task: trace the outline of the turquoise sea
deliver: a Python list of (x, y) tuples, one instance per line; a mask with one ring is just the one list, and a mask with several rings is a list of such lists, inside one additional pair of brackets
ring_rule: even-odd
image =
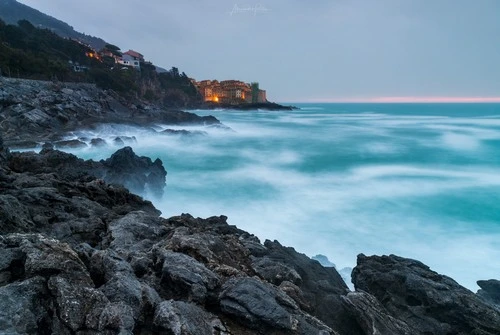
[[(193, 111), (201, 115), (214, 115), (233, 130), (215, 128), (193, 127), (207, 132), (209, 136), (162, 136), (131, 127), (108, 125), (94, 131), (75, 134), (108, 137), (125, 134), (137, 136), (137, 143), (132, 145), (136, 153), (162, 159), (168, 172), (165, 196), (161, 199), (150, 198), (166, 217), (186, 213), (201, 217), (225, 214), (229, 222), (264, 239), (275, 239), (308, 255), (324, 254), (339, 268), (355, 266), (356, 254), (395, 254), (420, 260), (436, 271), (451, 277), (475, 292), (477, 279), (500, 278), (500, 104), (295, 104), (301, 110), (272, 112), (266, 111)], [(108, 157), (116, 148), (88, 149), (74, 152), (81, 157), (98, 159)]]

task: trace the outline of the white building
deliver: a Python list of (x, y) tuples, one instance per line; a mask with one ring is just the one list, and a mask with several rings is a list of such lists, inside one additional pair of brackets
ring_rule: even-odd
[(140, 70), (140, 61), (129, 55), (125, 54), (123, 54), (122, 58), (118, 60), (118, 63), (125, 66), (130, 66)]

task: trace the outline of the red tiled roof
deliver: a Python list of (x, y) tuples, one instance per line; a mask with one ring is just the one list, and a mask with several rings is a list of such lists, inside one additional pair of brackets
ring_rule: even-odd
[(126, 54), (136, 58), (141, 58), (145, 57), (141, 54), (135, 51), (131, 50), (128, 51), (123, 54)]

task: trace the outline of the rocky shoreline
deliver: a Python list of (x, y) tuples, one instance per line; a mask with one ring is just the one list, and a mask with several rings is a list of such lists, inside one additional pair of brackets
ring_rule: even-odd
[(245, 111), (250, 110), (256, 110), (281, 111), (290, 111), (298, 109), (297, 107), (283, 105), (271, 102), (253, 103), (229, 104), (210, 102), (206, 102), (198, 108), (209, 110), (225, 109), (232, 110), (241, 110)]
[[(166, 172), (160, 162), (136, 156), (130, 148), (122, 149), (107, 160), (99, 162), (85, 161), (46, 146), (40, 153), (11, 153), (0, 141), (0, 333), (13, 334), (341, 334), (349, 335), (388, 334), (498, 334), (500, 330), (500, 283), (494, 280), (478, 282), (483, 289), (476, 295), (445, 276), (439, 275), (420, 262), (395, 256), (359, 256), (351, 278), (356, 290), (351, 293), (334, 268), (328, 268), (300, 253), (275, 241), (260, 242), (258, 238), (229, 224), (224, 216), (201, 219), (186, 214), (166, 219), (151, 204), (116, 183), (130, 182), (142, 189), (152, 182), (164, 186)], [(147, 179), (152, 175), (156, 176), (154, 181)]]
[[(199, 125), (224, 127), (214, 116), (199, 116), (193, 113), (177, 110), (165, 110), (153, 105), (138, 100), (132, 103), (122, 98), (112, 91), (104, 91), (98, 88), (94, 84), (53, 82), (0, 77), (0, 131), (3, 135), (6, 145), (12, 148), (38, 148), (45, 143), (52, 143), (61, 148), (92, 145), (91, 141), (102, 144), (103, 139), (98, 138), (85, 140), (74, 138), (69, 143), (67, 136), (71, 131), (86, 129), (91, 130), (103, 124), (114, 124), (135, 126), (148, 128), (152, 132), (156, 132), (153, 126), (160, 124), (180, 126)], [(119, 144), (130, 139), (118, 135), (116, 140)]]
[[(395, 256), (358, 256), (357, 265), (352, 272), (353, 292), (348, 288), (337, 271), (274, 241), (260, 242), (258, 238), (229, 224), (224, 216), (203, 219), (184, 214), (166, 219), (151, 203), (132, 193), (162, 196), (167, 173), (161, 161), (137, 156), (130, 147), (121, 148), (108, 159), (99, 161), (84, 160), (53, 148), (110, 144), (99, 138), (69, 139), (65, 135), (77, 130), (111, 123), (151, 127), (156, 124), (224, 126), (216, 119), (178, 111), (163, 111), (149, 105), (127, 105), (111, 92), (101, 91), (92, 85), (30, 81), (2, 78), (0, 86), (0, 334), (167, 334), (184, 335), (227, 334), (303, 334), (374, 335), (378, 334), (435, 335), (468, 334), (491, 335), (500, 333), (500, 280), (477, 281), (481, 289), (476, 295), (450, 278), (436, 273), (420, 262)], [(177, 129), (162, 129), (165, 136), (205, 135)], [(40, 152), (10, 152), (8, 148), (28, 145), (40, 147)], [(119, 148), (136, 139), (121, 135), (114, 140)]]

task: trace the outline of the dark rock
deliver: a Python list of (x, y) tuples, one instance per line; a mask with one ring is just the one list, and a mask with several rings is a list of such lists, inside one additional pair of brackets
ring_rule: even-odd
[(223, 109), (246, 110), (257, 110), (257, 109), (273, 111), (287, 110), (289, 111), (294, 110), (299, 108), (292, 106), (279, 105), (279, 104), (270, 102), (254, 103), (227, 104), (219, 103), (205, 102), (200, 108), (207, 109)]
[(109, 228), (108, 226), (111, 240), (110, 247), (123, 254), (129, 253), (135, 251), (147, 251), (157, 242), (166, 235), (169, 231), (160, 218), (143, 211), (136, 212), (132, 212), (110, 223)]
[(76, 139), (73, 140), (59, 141), (55, 143), (55, 147), (58, 149), (75, 149), (84, 148), (88, 147), (86, 143)]
[(27, 140), (23, 140), (23, 141), (18, 140), (13, 143), (8, 143), (10, 148), (13, 149), (36, 149), (40, 147), (40, 146), (39, 142)]
[(44, 143), (42, 146), (42, 151), (46, 151), (55, 149), (54, 148), (54, 145), (52, 143), (46, 142), (48, 143)]
[(134, 318), (138, 319), (141, 311), (142, 292), (142, 288), (140, 283), (135, 276), (132, 271), (119, 273), (114, 276), (108, 281), (100, 289), (108, 299), (110, 302), (117, 303), (122, 303), (128, 306), (131, 311)]
[(203, 136), (208, 135), (208, 133), (203, 131), (192, 131), (184, 130), (166, 129), (161, 132), (161, 134), (169, 135), (173, 135), (192, 136)]
[(391, 316), (404, 322), (413, 329), (417, 329), (422, 334), (498, 334), (500, 329), (500, 313), (484, 302), (470, 291), (464, 288), (448, 277), (436, 273), (420, 262), (392, 255), (388, 256), (375, 256), (367, 257), (362, 254), (358, 256), (357, 265), (354, 269), (352, 276), (356, 290), (362, 290), (369, 293), (379, 300)]
[(154, 318), (154, 325), (159, 332), (165, 332), (169, 334), (182, 335), (196, 335), (219, 334), (229, 334), (221, 321), (214, 315), (193, 304), (180, 301), (169, 300), (163, 302), (157, 307)]
[(150, 158), (137, 156), (129, 146), (119, 150), (108, 159), (95, 162), (90, 160), (86, 161), (82, 160), (71, 154), (55, 150), (43, 149), (39, 155), (34, 153), (15, 153), (9, 161), (9, 167), (16, 172), (57, 173), (66, 180), (71, 181), (90, 175), (95, 177), (104, 179), (107, 183), (113, 183), (122, 185), (134, 192), (143, 194), (150, 191), (153, 195), (160, 197), (163, 193), (166, 179), (166, 172), (161, 161), (157, 159), (153, 162)]
[(235, 318), (242, 324), (257, 330), (262, 333), (272, 333), (277, 331), (281, 331), (286, 334), (337, 334), (320, 321), (302, 312), (292, 299), (278, 289), (266, 283), (254, 278), (233, 278), (226, 282), (220, 295), (220, 307), (222, 312)]
[(284, 281), (288, 281), (295, 284), (300, 285), (302, 281), (302, 279), (298, 273), (294, 269), (279, 262), (270, 260), (268, 257), (264, 257), (260, 258), (255, 258), (251, 265), (257, 274), (267, 281), (275, 285), (280, 285)]
[(125, 145), (124, 141), (119, 137), (117, 137), (113, 140), (113, 144), (117, 146), (123, 146)]
[(330, 261), (325, 255), (318, 254), (318, 255), (312, 257), (311, 259), (318, 261), (322, 266), (327, 267), (332, 267), (336, 268), (335, 264), (331, 262)]
[(104, 139), (100, 138), (93, 138), (92, 140), (91, 138), (90, 145), (93, 147), (102, 147), (107, 145), (107, 143)]
[(45, 279), (42, 277), (35, 277), (27, 280), (14, 282), (5, 286), (0, 287), (0, 333), (5, 334), (38, 334), (39, 326), (44, 324), (48, 321), (49, 317), (47, 310), (42, 302), (48, 297), (48, 293), (45, 287)]
[(160, 197), (163, 195), (163, 190), (165, 185), (166, 173), (161, 160), (157, 159), (153, 162), (149, 157), (138, 157), (129, 146), (116, 151), (109, 159), (100, 162), (108, 169), (106, 176), (106, 181), (110, 183), (115, 183), (123, 185), (132, 191), (138, 193), (143, 193), (148, 191), (152, 192), (155, 196)]
[(189, 256), (181, 253), (174, 252), (167, 250), (157, 250), (156, 253), (160, 264), (163, 263), (162, 270), (161, 281), (165, 289), (172, 291), (173, 294), (181, 292), (188, 296), (194, 301), (202, 303), (205, 301), (208, 292), (213, 290), (219, 285), (220, 279), (217, 275), (208, 269), (201, 263)]
[(365, 334), (390, 334), (412, 335), (420, 333), (416, 330), (411, 328), (405, 323), (391, 316), (377, 300), (376, 298), (364, 292), (351, 292), (341, 298), (345, 307), (354, 315)]
[(291, 314), (286, 308), (297, 309), (287, 296), (270, 286), (254, 278), (234, 278), (225, 283), (220, 298), (220, 307), (223, 313), (236, 317), (239, 321), (251, 327), (257, 327), (263, 323), (272, 328), (291, 330), (293, 327)]
[[(316, 261), (311, 259), (305, 255), (298, 253), (292, 248), (283, 247), (280, 243), (276, 241), (272, 242), (268, 240), (263, 244), (267, 249), (267, 259), (280, 263), (293, 270), (300, 276), (300, 280), (293, 281), (300, 289), (301, 295), (305, 300), (302, 304), (311, 306), (310, 313), (326, 323), (330, 327), (343, 333), (354, 334), (363, 334), (357, 324), (350, 311), (348, 311), (342, 303), (341, 297), (347, 294), (349, 290), (337, 271), (333, 268), (326, 268), (322, 266)], [(288, 282), (291, 277), (284, 272), (280, 276), (286, 276)], [(262, 263), (272, 265), (273, 263)], [(274, 271), (271, 266), (271, 273)]]
[(500, 309), (500, 280), (489, 279), (491, 280), (480, 280), (476, 282), (481, 289), (477, 291), (478, 296), (482, 298), (482, 299), (495, 305)]
[(59, 315), (59, 319), (60, 323), (74, 332), (86, 327), (97, 330), (99, 326), (96, 320), (89, 318), (90, 310), (93, 313), (100, 314), (109, 301), (103, 293), (90, 286), (81, 286), (73, 280), (64, 278), (60, 276), (53, 276), (48, 281), (48, 286), (52, 296), (55, 298), (55, 302)]
[(135, 323), (132, 308), (126, 304), (121, 302), (116, 303), (110, 303), (106, 305), (100, 316), (99, 323), (99, 331), (113, 330), (112, 334), (128, 334), (132, 335)]
[[(92, 128), (101, 124), (124, 124), (148, 127), (158, 124), (189, 125), (215, 125), (220, 123), (214, 116), (199, 116), (192, 113), (175, 110), (163, 110), (153, 105), (141, 106), (144, 108), (131, 108), (132, 104), (110, 91), (104, 91), (91, 84), (81, 83), (63, 83), (55, 85), (51, 82), (3, 78), (2, 83), (2, 89), (0, 103), (2, 110), (2, 120), (0, 127), (7, 145), (13, 148), (34, 148), (39, 146), (36, 142), (59, 141), (70, 132), (84, 128)], [(126, 139), (122, 138), (122, 146), (128, 143), (135, 143), (134, 138)], [(67, 94), (62, 91), (72, 90), (72, 94)], [(29, 142), (22, 143), (29, 137)]]

